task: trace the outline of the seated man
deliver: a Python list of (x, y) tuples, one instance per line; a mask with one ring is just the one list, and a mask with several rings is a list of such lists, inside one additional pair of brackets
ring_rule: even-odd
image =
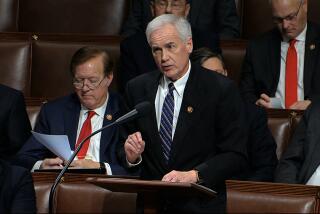
[[(277, 165), (276, 148), (276, 143), (268, 127), (267, 120), (267, 115), (264, 109), (255, 105), (250, 103), (246, 103), (246, 115), (248, 132), (248, 136), (247, 147), (249, 159), (249, 167), (247, 171), (238, 175), (234, 177), (242, 180), (263, 181), (273, 181), (274, 171)], [(210, 70), (220, 73), (225, 76), (228, 75), (226, 67), (223, 58), (220, 54), (212, 52), (206, 48), (202, 48), (197, 50), (192, 53), (191, 58), (193, 61), (198, 62), (204, 67)]]
[(275, 182), (286, 183), (300, 184), (315, 185), (320, 185), (320, 140), (319, 142), (320, 136), (319, 128), (320, 122), (320, 100), (314, 100), (305, 112), (298, 125), (295, 131), (293, 136), (292, 141), (284, 152), (280, 160), (277, 168), (275, 174)]
[[(143, 32), (139, 32), (123, 40), (120, 45), (120, 56), (119, 83), (119, 90), (123, 93), (127, 82), (131, 79), (141, 74), (157, 70), (157, 67), (152, 55), (152, 53), (145, 35)], [(156, 0), (148, 0), (152, 13), (153, 17), (159, 16), (163, 14), (173, 14), (178, 16), (185, 17), (188, 15), (190, 9), (190, 5), (187, 0), (177, 0), (173, 2), (175, 3), (166, 4), (162, 1)], [(194, 46), (195, 49), (202, 47), (208, 47), (214, 51), (220, 52), (219, 41), (217, 34), (213, 30), (209, 28), (204, 30), (200, 29), (195, 26), (192, 30)]]
[(243, 95), (248, 101), (267, 108), (279, 107), (289, 109), (298, 109), (302, 110), (306, 109), (313, 99), (320, 96), (320, 84), (318, 83), (320, 78), (320, 67), (319, 60), (320, 54), (318, 46), (320, 39), (320, 30), (319, 26), (307, 21), (307, 16), (308, 0), (270, 0), (272, 11), (272, 17), (277, 28), (275, 28), (260, 37), (249, 42), (248, 45), (241, 75), (240, 88)]
[[(187, 0), (191, 7), (190, 12), (187, 17), (192, 27), (198, 27), (204, 31), (210, 29), (215, 29), (216, 33), (223, 39), (229, 39), (238, 38), (240, 35), (240, 20), (237, 14), (235, 0)], [(141, 32), (145, 31), (146, 26), (152, 19), (152, 15), (150, 9), (150, 2), (158, 2), (163, 5), (172, 6), (168, 9), (174, 10), (174, 4), (180, 1), (174, 0), (133, 0), (132, 5), (129, 16), (122, 30), (122, 35), (127, 37), (136, 34), (137, 32)]]
[[(89, 47), (84, 47), (79, 50), (73, 55), (70, 66), (75, 93), (44, 104), (39, 114), (39, 118), (35, 127), (35, 131), (40, 133), (58, 135), (67, 135), (69, 140), (71, 149), (74, 150), (83, 139), (94, 131), (112, 122), (125, 113), (124, 109), (125, 105), (119, 95), (107, 91), (113, 79), (113, 61), (107, 51), (99, 48)], [(73, 162), (71, 166), (87, 168), (95, 168), (106, 167), (107, 174), (124, 174), (128, 173), (119, 165), (115, 153), (115, 149), (121, 137), (118, 127), (111, 127), (104, 130), (100, 133), (94, 136), (84, 144), (78, 155), (78, 159)], [(29, 169), (39, 169), (59, 168), (65, 161), (55, 156), (32, 136), (18, 153), (15, 162)]]
[(0, 184), (1, 182), (0, 189), (0, 213), (36, 213), (36, 203), (35, 192), (32, 179), (31, 173), (22, 167), (16, 166), (11, 165), (4, 161), (0, 159)]
[(0, 157), (5, 160), (10, 161), (23, 145), (29, 137), (31, 133), (31, 127), (29, 119), (26, 111), (26, 107), (24, 98), (23, 94), (19, 91), (0, 84), (0, 104), (1, 108), (0, 117)]
[(189, 56), (193, 48), (192, 34), (190, 25), (186, 19), (170, 14), (165, 14), (157, 17), (149, 23), (146, 33), (153, 55), (159, 70), (141, 75), (128, 82), (126, 92), (128, 104), (133, 106), (142, 101), (148, 101), (153, 103), (154, 108), (149, 116), (136, 120), (133, 128), (122, 148), (118, 150), (122, 163), (132, 169), (141, 169), (141, 178), (149, 180), (157, 179), (167, 182), (183, 182), (194, 183), (198, 182), (217, 191), (218, 195), (213, 199), (204, 199), (200, 197), (180, 198), (174, 198), (158, 197), (161, 204), (161, 212), (174, 213), (182, 213), (225, 212), (225, 180), (231, 178), (245, 170), (247, 163), (246, 143), (247, 137), (244, 127), (244, 110), (241, 98), (235, 84), (230, 80), (214, 72), (210, 72), (206, 69), (190, 62)]

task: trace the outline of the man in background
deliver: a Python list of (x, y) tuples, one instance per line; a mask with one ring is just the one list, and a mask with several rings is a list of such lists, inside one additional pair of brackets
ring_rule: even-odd
[[(71, 150), (75, 150), (81, 141), (91, 133), (114, 121), (125, 113), (125, 105), (120, 96), (109, 91), (108, 89), (113, 79), (113, 69), (114, 63), (109, 53), (105, 50), (101, 48), (91, 47), (85, 47), (80, 49), (73, 55), (70, 66), (70, 70), (73, 78), (74, 93), (70, 95), (59, 98), (43, 105), (39, 114), (39, 118), (35, 127), (35, 131), (40, 133), (52, 135), (67, 135), (70, 144)], [(120, 166), (115, 152), (118, 143), (122, 136), (117, 126), (115, 126), (104, 130), (100, 133), (95, 135), (85, 142), (75, 161), (70, 165), (74, 167), (87, 168), (105, 169), (107, 174), (127, 174), (127, 171)], [(16, 163), (32, 170), (39, 169), (44, 169), (61, 168), (65, 160), (57, 157), (52, 153), (32, 136), (31, 136), (15, 158)]]
[(0, 158), (7, 161), (11, 161), (14, 156), (24, 144), (29, 137), (31, 133), (31, 127), (29, 119), (26, 111), (26, 107), (24, 98), (23, 94), (19, 91), (8, 87), (4, 85), (0, 84), (0, 104), (1, 108), (0, 117)]
[(246, 100), (266, 108), (271, 108), (306, 109), (315, 97), (319, 97), (320, 91), (320, 85), (317, 83), (320, 78), (320, 66), (319, 62), (320, 52), (319, 44), (320, 40), (320, 28), (316, 25), (307, 21), (307, 14), (308, 0), (270, 0), (272, 11), (272, 17), (276, 27), (260, 37), (249, 42), (246, 52), (241, 77), (240, 85), (241, 91)]

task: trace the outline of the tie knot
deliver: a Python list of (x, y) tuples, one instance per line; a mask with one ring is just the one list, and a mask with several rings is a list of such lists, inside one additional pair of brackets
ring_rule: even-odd
[(90, 111), (86, 112), (88, 113), (87, 119), (91, 119), (95, 114), (95, 111)]
[(289, 42), (289, 43), (291, 47), (294, 46), (297, 41), (296, 39), (291, 39)]
[(172, 94), (172, 92), (173, 92), (175, 88), (173, 83), (172, 82), (168, 84), (169, 93)]

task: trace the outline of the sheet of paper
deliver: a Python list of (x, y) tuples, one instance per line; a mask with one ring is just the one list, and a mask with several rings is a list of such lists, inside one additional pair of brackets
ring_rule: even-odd
[(271, 107), (276, 109), (280, 109), (284, 108), (282, 107), (280, 98), (273, 97), (272, 99), (271, 97)]
[(68, 160), (72, 153), (68, 139), (67, 135), (51, 135), (43, 134), (32, 131), (33, 136), (42, 144), (52, 152), (56, 155), (64, 160)]

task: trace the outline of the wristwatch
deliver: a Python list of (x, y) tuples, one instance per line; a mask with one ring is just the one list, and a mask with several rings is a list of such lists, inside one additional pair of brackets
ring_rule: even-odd
[(98, 162), (100, 163), (100, 169), (99, 167), (100, 170), (101, 175), (102, 174), (106, 174), (106, 168), (104, 163), (102, 162)]
[(203, 184), (204, 182), (200, 172), (199, 171), (195, 169), (194, 171), (196, 172), (197, 178), (197, 182), (195, 183), (199, 184)]

